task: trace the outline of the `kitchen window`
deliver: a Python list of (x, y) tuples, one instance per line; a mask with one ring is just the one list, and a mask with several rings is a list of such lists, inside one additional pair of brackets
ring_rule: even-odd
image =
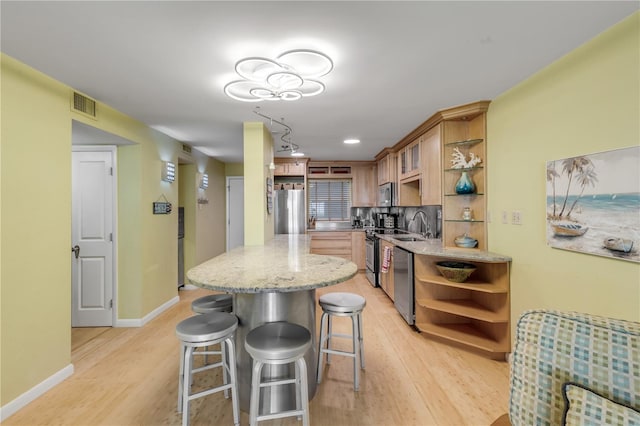
[(319, 221), (346, 221), (350, 219), (351, 197), (351, 180), (309, 179), (308, 184), (308, 209), (309, 215)]

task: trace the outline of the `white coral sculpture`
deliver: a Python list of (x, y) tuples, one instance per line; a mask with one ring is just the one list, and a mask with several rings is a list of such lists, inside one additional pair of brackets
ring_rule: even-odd
[(477, 157), (472, 151), (469, 155), (471, 160), (466, 161), (466, 157), (458, 148), (454, 148), (453, 157), (451, 161), (453, 169), (457, 169), (470, 168), (474, 167), (482, 161), (480, 157)]

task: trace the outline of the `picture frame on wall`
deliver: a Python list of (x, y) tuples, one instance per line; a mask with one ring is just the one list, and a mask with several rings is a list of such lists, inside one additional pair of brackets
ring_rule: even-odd
[(625, 148), (549, 161), (546, 165), (546, 233), (547, 243), (550, 247), (640, 263), (640, 146)]

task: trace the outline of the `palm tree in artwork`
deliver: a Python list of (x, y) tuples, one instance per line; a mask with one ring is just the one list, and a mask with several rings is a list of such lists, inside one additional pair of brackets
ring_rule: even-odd
[(547, 163), (546, 177), (548, 182), (551, 182), (552, 186), (553, 196), (552, 203), (553, 201), (553, 212), (552, 217), (556, 218), (556, 190), (555, 183), (556, 179), (560, 176), (555, 169), (555, 161), (551, 161)]
[[(569, 191), (571, 187), (572, 181), (575, 175), (584, 175), (587, 168), (593, 169), (594, 165), (590, 159), (581, 156), (581, 157), (568, 158), (562, 161), (563, 173), (566, 173), (569, 179), (562, 208), (559, 214), (559, 218), (563, 216), (569, 196)], [(585, 178), (587, 180), (582, 185), (582, 191), (584, 191), (585, 186), (589, 179)], [(593, 175), (595, 178), (595, 171)]]
[(594, 169), (593, 163), (589, 160), (589, 166), (585, 167), (579, 169), (575, 172), (577, 181), (581, 187), (581, 191), (578, 197), (574, 201), (571, 206), (567, 214), (568, 217), (570, 217), (571, 213), (576, 205), (580, 197), (582, 197), (586, 187), (589, 185), (595, 187), (595, 184), (598, 182), (597, 175)]

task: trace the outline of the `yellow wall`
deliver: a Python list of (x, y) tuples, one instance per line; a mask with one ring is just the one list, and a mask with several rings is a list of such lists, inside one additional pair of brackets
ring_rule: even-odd
[[(118, 191), (117, 276), (118, 320), (139, 320), (177, 296), (177, 213), (179, 185), (160, 181), (162, 161), (177, 162), (182, 144), (101, 103), (97, 105), (98, 119), (94, 120), (72, 112), (70, 106), (72, 89), (3, 54), (1, 58), (1, 152), (0, 295), (0, 405), (3, 406), (70, 365), (71, 271), (71, 164), (72, 120), (77, 120), (132, 141), (135, 145), (119, 146), (117, 150)], [(224, 211), (224, 198), (217, 199), (224, 188), (224, 164), (204, 159), (204, 164), (210, 174), (210, 199), (219, 200), (210, 210), (214, 217)], [(211, 220), (211, 214), (202, 221), (203, 233), (215, 241), (202, 243), (203, 258), (224, 249), (224, 219)], [(164, 197), (176, 207), (176, 211), (168, 215), (152, 215), (152, 203)], [(195, 154), (195, 163), (202, 162), (202, 156)]]
[[(640, 13), (632, 16), (500, 96), (491, 103), (488, 113), (488, 206), (493, 219), (489, 226), (489, 250), (512, 256), (511, 292), (512, 296), (512, 330), (520, 313), (529, 308), (548, 308), (573, 310), (638, 321), (640, 317), (640, 264), (551, 248), (546, 245), (546, 161), (638, 145), (640, 140)], [(501, 224), (502, 210), (520, 210), (523, 215), (523, 226)]]
[(242, 163), (225, 163), (225, 175), (228, 176), (243, 176), (244, 174), (244, 164)]
[(71, 140), (70, 93), (67, 88), (3, 55), (1, 59), (1, 99), (2, 121), (0, 129), (1, 139), (1, 194), (2, 199), (1, 228), (1, 286), (0, 327), (1, 331), (0, 404), (4, 404), (70, 364), (70, 351), (71, 274), (70, 265), (71, 229)]
[[(208, 174), (209, 180), (209, 187), (205, 190), (197, 188), (198, 198), (208, 199), (208, 204), (196, 204), (196, 245), (195, 262), (192, 267), (225, 252), (226, 248), (226, 188), (225, 165), (221, 162), (203, 155), (199, 160), (199, 169)], [(200, 185), (196, 181), (196, 186)]]
[(244, 205), (253, 207), (244, 209), (244, 223), (245, 245), (261, 245), (274, 238), (274, 225), (273, 214), (267, 214), (266, 191), (266, 183), (267, 177), (273, 178), (273, 172), (267, 167), (273, 160), (273, 141), (270, 133), (262, 122), (245, 122), (244, 130)]

